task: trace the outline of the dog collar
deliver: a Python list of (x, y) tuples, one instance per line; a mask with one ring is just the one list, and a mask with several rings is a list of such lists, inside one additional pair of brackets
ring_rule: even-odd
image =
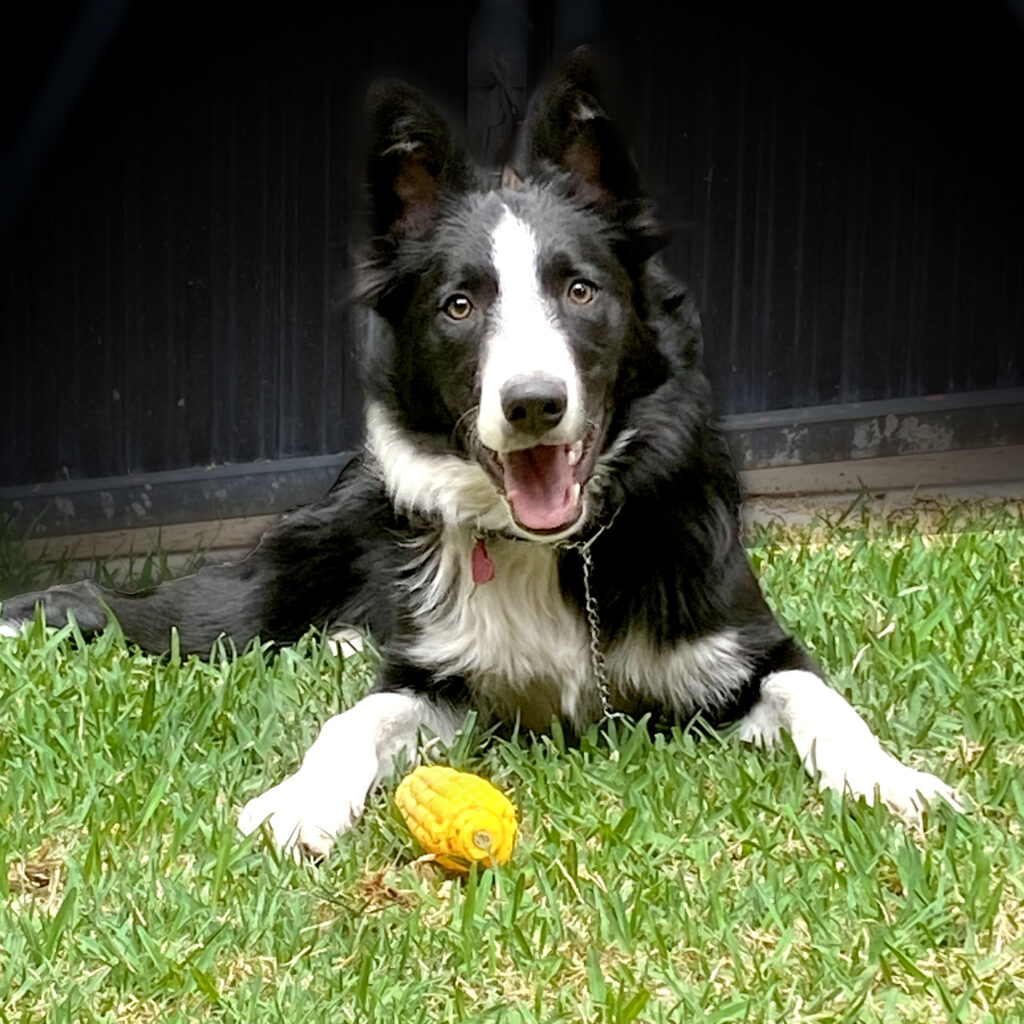
[[(485, 584), (494, 580), (496, 569), (487, 549), (487, 542), (492, 539), (511, 540), (524, 543), (536, 543), (531, 538), (501, 530), (477, 531), (474, 535), (475, 541), (471, 557), (471, 564), (473, 580), (476, 584)], [(599, 522), (587, 539), (568, 539), (555, 542), (550, 547), (560, 550), (577, 550), (589, 557), (589, 547), (605, 530), (611, 527), (618, 515), (620, 506), (605, 523)]]

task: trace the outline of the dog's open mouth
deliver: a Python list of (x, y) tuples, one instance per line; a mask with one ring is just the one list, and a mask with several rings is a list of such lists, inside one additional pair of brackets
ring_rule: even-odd
[(571, 445), (543, 445), (502, 453), (483, 448), (479, 460), (505, 495), (517, 524), (530, 532), (541, 534), (560, 532), (575, 524), (583, 512), (582, 492), (593, 464), (592, 436)]

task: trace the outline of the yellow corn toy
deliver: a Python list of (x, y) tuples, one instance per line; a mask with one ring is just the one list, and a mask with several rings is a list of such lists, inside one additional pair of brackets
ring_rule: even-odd
[(395, 800), (413, 837), (427, 853), (434, 855), (437, 862), (452, 871), (466, 873), (474, 862), (481, 862), (489, 866), (506, 863), (511, 854), (517, 830), (516, 811), (509, 799), (490, 782), (476, 775), (440, 765), (419, 767), (404, 778), (396, 790)]

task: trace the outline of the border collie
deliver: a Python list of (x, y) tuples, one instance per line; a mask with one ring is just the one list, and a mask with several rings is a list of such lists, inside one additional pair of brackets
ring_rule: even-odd
[(246, 804), (239, 825), (247, 833), (267, 822), (276, 842), (320, 857), (361, 812), (369, 790), (390, 773), (397, 753), (414, 756), (421, 727), (450, 742), (472, 708), (484, 719), (543, 731), (555, 716), (576, 732), (611, 713), (702, 716), (712, 723), (736, 723), (740, 739), (770, 745), (785, 731), (822, 787), (878, 799), (911, 821), (934, 796), (960, 806), (948, 785), (893, 758), (768, 609), (740, 542), (739, 485), (725, 443), (712, 424), (697, 312), (687, 291), (662, 270), (657, 253), (663, 239), (631, 152), (606, 112), (591, 60), (578, 52), (531, 106), (514, 171), (487, 175), (473, 167), (444, 120), (422, 96), (401, 82), (380, 84), (370, 94), (368, 174), (371, 232), (359, 292), (380, 322), (365, 346), (366, 446), (322, 501), (286, 515), (247, 558), (134, 594), (108, 592), (87, 581), (12, 600), (2, 610), (8, 633), (41, 603), (51, 624), (73, 613), (82, 629), (101, 630), (112, 612), (128, 638), (153, 651), (165, 650), (172, 624), (186, 650), (205, 653), (216, 639), (293, 641), (312, 624), (343, 623), (369, 632), (383, 653), (375, 690), (349, 710), (328, 720), (295, 774)]

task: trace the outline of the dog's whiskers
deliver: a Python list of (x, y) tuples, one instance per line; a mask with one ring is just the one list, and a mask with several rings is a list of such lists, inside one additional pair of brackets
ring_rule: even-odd
[(476, 445), (477, 437), (476, 420), (479, 409), (478, 404), (469, 408), (460, 415), (451, 432), (450, 439), (454, 445), (461, 447), (471, 452)]

